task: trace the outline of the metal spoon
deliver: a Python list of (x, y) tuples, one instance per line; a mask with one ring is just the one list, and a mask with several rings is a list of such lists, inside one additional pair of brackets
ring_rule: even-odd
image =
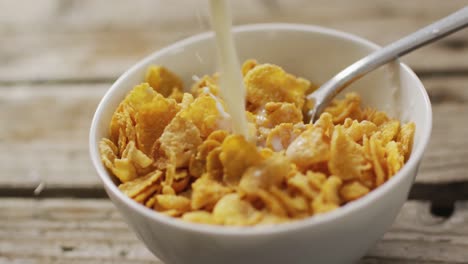
[(334, 97), (349, 85), (362, 77), (366, 74), (395, 59), (423, 46), (468, 26), (468, 7), (465, 7), (460, 10), (405, 37), (382, 48), (359, 60), (347, 67), (321, 86), (315, 91), (307, 96), (307, 99), (311, 101), (314, 106), (308, 113), (311, 123), (315, 121)]

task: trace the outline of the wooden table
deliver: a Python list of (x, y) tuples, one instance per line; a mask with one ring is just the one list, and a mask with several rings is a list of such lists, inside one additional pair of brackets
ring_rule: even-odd
[[(0, 0), (0, 263), (159, 263), (128, 228), (103, 191), (88, 156), (88, 131), (93, 113), (101, 97), (118, 76), (144, 56), (172, 42), (209, 29), (206, 1), (170, 1), (142, 0), (135, 1), (49, 0)], [(432, 139), (409, 198), (393, 226), (360, 263), (468, 263), (468, 32), (464, 31), (451, 36), (404, 58), (423, 80), (433, 104), (434, 124)], [(267, 1), (233, 0), (235, 24), (267, 22), (284, 22), (316, 24), (354, 33), (380, 44), (388, 43), (468, 4), (467, 0), (358, 1), (318, 0)]]

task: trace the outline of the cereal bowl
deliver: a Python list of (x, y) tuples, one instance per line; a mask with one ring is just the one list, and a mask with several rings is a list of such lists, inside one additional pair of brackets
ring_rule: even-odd
[[(183, 222), (149, 209), (127, 197), (117, 187), (117, 181), (106, 169), (100, 159), (98, 143), (101, 138), (107, 136), (109, 124), (113, 113), (121, 101), (133, 86), (143, 81), (146, 69), (151, 64), (163, 65), (181, 76), (187, 87), (194, 74), (199, 76), (216, 71), (216, 50), (213, 33), (204, 33), (173, 44), (149, 56), (124, 73), (112, 86), (100, 102), (93, 119), (90, 134), (90, 150), (92, 161), (104, 185), (105, 190), (128, 224), (150, 251), (166, 263), (353, 263), (364, 255), (391, 225), (407, 197), (429, 139), (432, 123), (431, 106), (423, 85), (417, 77), (406, 65), (396, 62), (377, 70), (350, 86), (346, 91), (355, 91), (361, 95), (364, 104), (384, 111), (404, 122), (411, 121), (417, 124), (411, 156), (402, 169), (384, 184), (363, 197), (328, 213), (316, 215), (302, 220), (270, 226), (238, 227), (213, 226)], [(322, 83), (354, 61), (379, 48), (371, 42), (349, 34), (315, 26), (286, 24), (260, 24), (237, 27), (234, 31), (237, 49), (241, 60), (252, 58), (279, 65), (289, 72), (306, 78), (315, 83)]]

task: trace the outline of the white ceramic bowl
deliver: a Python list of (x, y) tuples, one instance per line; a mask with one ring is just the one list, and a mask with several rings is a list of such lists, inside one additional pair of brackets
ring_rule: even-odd
[[(429, 141), (432, 122), (431, 106), (423, 85), (414, 73), (404, 64), (394, 63), (393, 68), (385, 67), (376, 71), (349, 87), (346, 91), (357, 91), (362, 95), (364, 104), (388, 111), (404, 121), (412, 120), (417, 124), (413, 150), (409, 160), (400, 172), (383, 185), (366, 196), (329, 213), (311, 217), (305, 220), (273, 226), (244, 228), (212, 226), (188, 223), (162, 215), (135, 202), (119, 191), (113, 178), (101, 163), (97, 143), (103, 137), (107, 136), (111, 116), (119, 103), (133, 86), (142, 82), (147, 66), (154, 63), (166, 66), (181, 76), (188, 87), (194, 74), (199, 76), (216, 71), (216, 51), (212, 33), (204, 33), (173, 44), (149, 56), (127, 71), (113, 84), (100, 103), (93, 119), (90, 134), (90, 149), (92, 160), (109, 196), (129, 225), (148, 248), (160, 259), (166, 263), (201, 263), (205, 264), (256, 263), (352, 263), (362, 257), (384, 233), (392, 223), (406, 199), (411, 185), (416, 175), (425, 148)], [(235, 39), (240, 59), (254, 58), (261, 62), (267, 62), (279, 65), (289, 72), (306, 78), (316, 83), (322, 83), (352, 62), (377, 49), (377, 45), (353, 35), (315, 26), (284, 24), (258, 24), (235, 28)], [(392, 84), (392, 80), (399, 80), (401, 89)]]

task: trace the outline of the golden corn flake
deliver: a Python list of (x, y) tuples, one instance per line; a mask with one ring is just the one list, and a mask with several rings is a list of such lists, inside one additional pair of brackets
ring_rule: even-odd
[(245, 192), (250, 194), (254, 193), (259, 189), (269, 190), (271, 187), (278, 186), (283, 182), (291, 167), (290, 161), (282, 155), (276, 154), (265, 160), (257, 165), (254, 165), (248, 168), (243, 174), (239, 184), (239, 188)]
[(187, 198), (182, 196), (172, 195), (161, 194), (156, 196), (156, 202), (154, 206), (156, 208), (162, 211), (171, 210), (175, 210), (179, 212), (185, 212), (190, 210), (190, 199)]
[(232, 132), (232, 120), (219, 93), (218, 74), (192, 77), (195, 81), (190, 93), (184, 93), (181, 79), (173, 73), (161, 66), (149, 66), (144, 83), (134, 87), (116, 109), (111, 119), (108, 137), (98, 142), (102, 163), (120, 182), (119, 189), (130, 198), (152, 210), (193, 223), (242, 226), (279, 224), (331, 211), (365, 196), (400, 171), (410, 156), (415, 130), (415, 123), (404, 124), (373, 108), (362, 108), (360, 95), (348, 92), (343, 99), (335, 99), (312, 125), (304, 118), (303, 113), (308, 112), (314, 103), (306, 100), (306, 96), (318, 87), (307, 80), (293, 76), (276, 65), (259, 63), (254, 60), (248, 60), (241, 67), (247, 94), (245, 114), (248, 124), (249, 140)]
[(251, 70), (258, 65), (258, 62), (256, 60), (250, 59), (244, 62), (241, 68), (242, 75), (244, 76)]
[(386, 144), (385, 149), (386, 155), (387, 175), (390, 177), (397, 173), (403, 166), (404, 164), (404, 156), (402, 152), (401, 148), (398, 143), (394, 141), (391, 141)]
[(223, 143), (216, 140), (211, 139), (207, 139), (198, 146), (197, 152), (195, 156), (203, 160), (206, 160), (207, 157), (211, 151), (222, 145), (220, 144)]
[(342, 199), (346, 202), (352, 201), (362, 197), (363, 196), (370, 192), (370, 189), (359, 181), (354, 181), (344, 184), (340, 190), (340, 195)]
[(385, 182), (386, 178), (386, 163), (384, 159), (385, 151), (384, 147), (383, 142), (380, 135), (376, 133), (370, 138), (369, 143), (370, 156), (374, 171), (375, 175), (375, 183), (378, 187), (379, 186)]
[(112, 173), (122, 182), (127, 182), (133, 180), (138, 177), (137, 171), (136, 170), (134, 166), (130, 160), (126, 158), (122, 159), (117, 159), (114, 161), (114, 165), (111, 169)]
[(171, 187), (174, 191), (174, 193), (178, 194), (186, 190), (189, 185), (190, 181), (190, 177), (188, 177), (188, 175), (187, 171), (183, 170), (180, 172), (176, 172), (174, 179), (174, 180), (172, 183)]
[(167, 69), (160, 66), (153, 65), (148, 68), (146, 73), (145, 80), (154, 90), (161, 94), (165, 97), (170, 97), (170, 96), (174, 97), (178, 94), (182, 95), (181, 91), (183, 91), (183, 84), (179, 77)]
[(381, 138), (382, 142), (384, 145), (391, 141), (395, 139), (398, 134), (400, 127), (400, 122), (397, 120), (392, 120), (384, 123), (379, 127), (379, 131), (381, 132)]
[(270, 102), (287, 102), (295, 104), (298, 109), (302, 109), (305, 99), (305, 91), (310, 87), (310, 82), (304, 79), (296, 77), (287, 73), (281, 68), (275, 65), (269, 64), (261, 64), (248, 71), (244, 78), (244, 82), (246, 87), (247, 99), (249, 110), (255, 111)]
[(361, 102), (359, 95), (355, 93), (347, 93), (344, 100), (333, 100), (332, 104), (326, 108), (325, 108), (324, 112), (330, 113), (333, 117), (333, 123), (338, 124), (343, 123), (346, 118), (357, 119), (361, 118), (362, 114), (360, 106)]
[(373, 123), (369, 121), (365, 120), (358, 122), (357, 120), (353, 120), (349, 118), (347, 118), (344, 123), (343, 126), (345, 129), (345, 133), (349, 136), (356, 142), (362, 142), (362, 141), (364, 137), (365, 136), (369, 137), (378, 130), (378, 127)]
[(176, 168), (184, 167), (188, 165), (191, 156), (195, 153), (197, 148), (202, 142), (198, 128), (190, 121), (181, 117), (176, 116), (166, 128), (159, 139), (160, 145), (160, 153), (168, 160), (166, 176), (166, 183), (171, 184), (175, 176), (175, 172)]
[(329, 113), (325, 112), (324, 114), (323, 112), (314, 124), (315, 127), (318, 127), (322, 129), (323, 133), (326, 137), (331, 138), (331, 137), (333, 133), (334, 125), (333, 120), (333, 116)]
[[(111, 123), (111, 138), (115, 142), (118, 137), (118, 134), (129, 129), (128, 124), (129, 120), (134, 120), (135, 124), (134, 127), (137, 146), (145, 154), (150, 155), (154, 142), (157, 140), (179, 109), (176, 101), (165, 98), (150, 87), (146, 82), (137, 86), (131, 91), (120, 105), (113, 117)], [(120, 121), (125, 114), (124, 110), (129, 113), (125, 120), (127, 122)]]
[(362, 112), (362, 116), (364, 120), (367, 120), (373, 123), (377, 126), (380, 126), (386, 122), (387, 122), (390, 120), (386, 113), (382, 112), (372, 108), (365, 108)]
[(163, 133), (159, 139), (161, 152), (165, 154), (167, 158), (168, 157), (173, 157), (176, 159), (177, 167), (181, 167), (186, 165), (188, 163), (190, 155), (194, 153), (196, 149), (202, 142), (198, 128), (190, 121), (181, 117), (175, 117), (171, 122), (166, 128)]
[(132, 198), (141, 193), (146, 189), (156, 184), (156, 182), (160, 179), (162, 175), (162, 171), (155, 171), (145, 176), (141, 177), (140, 177), (132, 181), (127, 182), (120, 185), (119, 184), (119, 188), (123, 193)]
[(172, 100), (164, 99), (163, 97), (159, 97), (147, 105), (142, 106), (135, 118), (136, 125), (135, 127), (138, 146), (144, 153), (150, 155), (154, 144), (156, 140), (161, 135), (165, 128), (170, 122), (176, 113), (178, 109), (176, 102)]
[(324, 135), (323, 130), (317, 127), (310, 127), (297, 137), (289, 146), (286, 151), (286, 156), (292, 161), (300, 168), (307, 168), (315, 164), (328, 161), (330, 158), (330, 144)]
[(321, 173), (317, 173), (309, 171), (306, 175), (301, 173), (297, 173), (292, 177), (288, 179), (287, 183), (289, 187), (293, 190), (297, 190), (301, 193), (306, 197), (311, 200), (315, 199), (320, 193), (323, 185), (326, 180), (326, 175)]
[(262, 216), (261, 221), (256, 224), (261, 225), (275, 225), (289, 221), (291, 221), (286, 217), (282, 217), (269, 213), (263, 213)]
[(224, 169), (223, 163), (221, 160), (220, 156), (222, 152), (222, 148), (218, 147), (209, 153), (206, 160), (206, 171), (208, 176), (212, 179), (220, 180), (223, 179)]
[(202, 177), (196, 180), (192, 185), (192, 196), (191, 205), (194, 210), (197, 210), (203, 208), (213, 208), (216, 203), (224, 196), (232, 191), (232, 189), (222, 185), (222, 184), (212, 179), (210, 179), (207, 174), (206, 177)]
[(122, 158), (127, 158), (137, 167), (135, 168), (139, 168), (143, 169), (148, 167), (153, 163), (153, 159), (148, 156), (140, 150), (136, 148), (136, 145), (134, 141), (130, 141), (127, 145), (125, 149), (122, 154)]
[(182, 220), (195, 223), (206, 224), (210, 224), (215, 225), (220, 224), (220, 223), (216, 221), (214, 217), (210, 212), (202, 211), (192, 211), (186, 213), (182, 215)]
[(114, 166), (114, 162), (117, 157), (118, 153), (118, 149), (112, 141), (106, 138), (103, 138), (99, 143), (99, 149), (101, 157), (101, 159), (103, 163), (108, 169), (112, 169)]
[(224, 141), (221, 147), (221, 152), (219, 157), (221, 162), (223, 166), (224, 173), (223, 180), (226, 184), (231, 185), (237, 185), (246, 169), (252, 166), (259, 164), (261, 161), (261, 157), (257, 150), (256, 146), (250, 142), (249, 142), (243, 137), (239, 135), (229, 135)]
[(213, 132), (208, 136), (207, 140), (214, 140), (220, 143), (222, 143), (227, 136), (228, 136), (228, 132), (224, 130), (217, 130)]
[(341, 126), (336, 126), (333, 133), (330, 146), (330, 159), (328, 163), (328, 167), (331, 173), (344, 180), (360, 179), (364, 171), (370, 168), (370, 164), (366, 160), (363, 147), (354, 141), (351, 137), (344, 133), (344, 128)]
[(415, 124), (411, 122), (402, 126), (397, 138), (397, 141), (401, 144), (402, 152), (405, 158), (405, 161), (408, 160), (410, 154), (412, 149), (413, 142), (415, 130)]
[(190, 176), (195, 178), (199, 178), (205, 171), (206, 163), (205, 165), (206, 160), (197, 159), (195, 155), (191, 155), (188, 167), (188, 171)]
[(284, 190), (280, 189), (279, 187), (273, 186), (270, 191), (280, 202), (286, 210), (289, 216), (293, 217), (298, 218), (306, 217), (309, 213), (310, 209), (309, 208), (308, 200), (306, 197), (298, 195), (297, 196), (293, 196), (289, 194)]
[(216, 97), (207, 95), (201, 96), (195, 99), (187, 108), (182, 110), (179, 114), (182, 118), (186, 118), (195, 124), (200, 131), (201, 138), (207, 138), (213, 131), (225, 128), (228, 124), (229, 116), (225, 112), (223, 103)]
[(289, 123), (282, 123), (271, 129), (266, 138), (266, 147), (278, 152), (287, 149), (294, 140), (304, 131), (305, 127), (302, 123), (295, 124)]
[(137, 202), (142, 204), (146, 204), (147, 200), (149, 200), (149, 198), (159, 190), (161, 189), (161, 186), (157, 185), (152, 185), (134, 197), (132, 198)]
[(241, 199), (238, 194), (234, 193), (226, 195), (220, 200), (216, 204), (213, 210), (213, 214), (215, 221), (224, 225), (230, 225), (241, 226), (252, 225), (260, 221), (262, 215), (249, 203)]
[(203, 95), (209, 93), (216, 96), (219, 94), (218, 77), (217, 73), (216, 75), (210, 76), (206, 75), (201, 78), (192, 86), (191, 91), (194, 95), (198, 97), (198, 96)]
[(263, 126), (268, 128), (272, 128), (280, 124), (285, 123), (291, 123), (295, 124), (303, 121), (302, 111), (292, 103), (276, 102), (270, 102), (265, 105), (266, 118)]
[(342, 184), (342, 180), (338, 177), (334, 176), (330, 176), (323, 185), (322, 190), (320, 194), (312, 203), (312, 208), (314, 213), (324, 213), (335, 209), (339, 207), (341, 203), (341, 199), (339, 193), (340, 188)]

